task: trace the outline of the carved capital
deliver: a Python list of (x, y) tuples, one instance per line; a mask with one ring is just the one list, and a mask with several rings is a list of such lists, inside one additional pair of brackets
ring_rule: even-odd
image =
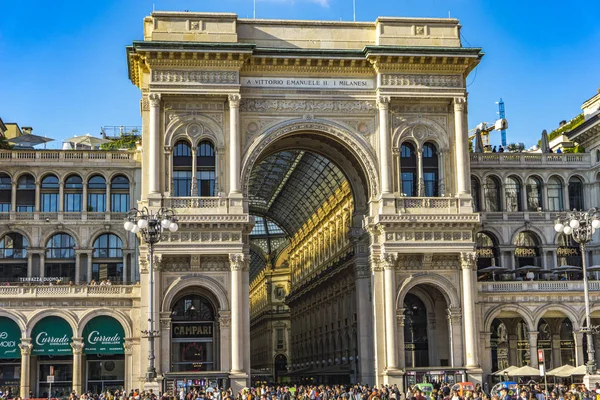
[(170, 155), (172, 153), (173, 149), (173, 147), (171, 146), (164, 146), (164, 150), (165, 154)]
[(390, 96), (381, 96), (381, 95), (377, 97), (377, 107), (381, 110), (387, 110), (391, 101), (391, 100)]
[(382, 255), (380, 261), (383, 268), (384, 269), (394, 269), (396, 264), (397, 258), (396, 254), (386, 253)]
[(124, 346), (124, 353), (127, 354), (133, 354), (133, 341), (130, 339), (125, 339), (123, 346)]
[(369, 278), (371, 275), (371, 269), (369, 265), (367, 264), (359, 264), (355, 266), (356, 275), (356, 279)]
[(229, 328), (231, 323), (231, 318), (229, 317), (220, 317), (219, 320), (219, 324), (221, 328)]
[(400, 327), (404, 327), (405, 321), (405, 315), (403, 314), (398, 314), (396, 315), (397, 323)]
[(73, 350), (73, 354), (82, 354), (82, 353), (84, 346), (83, 339), (79, 338), (74, 338), (72, 342), (71, 341), (71, 346)]
[(248, 271), (249, 269), (249, 263), (243, 253), (235, 253), (229, 255), (230, 266), (230, 270), (233, 271)]
[(230, 108), (239, 108), (240, 106), (241, 96), (238, 94), (229, 94), (228, 97), (229, 104)]
[(171, 328), (171, 318), (161, 318), (160, 321), (161, 329), (168, 330)]
[(148, 96), (150, 107), (158, 107), (160, 106), (161, 96), (159, 93), (150, 93)]
[(462, 252), (460, 253), (461, 257), (461, 268), (463, 269), (467, 269), (471, 270), (475, 269), (476, 266), (477, 256), (476, 252)]
[(27, 356), (31, 355), (31, 352), (33, 348), (33, 345), (30, 343), (21, 343), (17, 346), (19, 346), (21, 353), (22, 356)]
[(447, 318), (450, 323), (450, 324), (454, 325), (455, 324), (461, 324), (462, 320), (462, 316), (461, 309), (459, 308), (451, 308), (446, 310), (447, 312)]
[(454, 104), (454, 110), (457, 111), (464, 111), (467, 102), (466, 98), (462, 97), (456, 97), (453, 102)]

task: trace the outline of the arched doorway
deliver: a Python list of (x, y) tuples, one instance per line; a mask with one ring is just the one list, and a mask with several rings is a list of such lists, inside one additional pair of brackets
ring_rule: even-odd
[(171, 311), (171, 359), (170, 363), (172, 372), (217, 371), (219, 366), (218, 361), (218, 326), (216, 322), (216, 310), (211, 300), (201, 294), (185, 294), (175, 301)]
[(280, 378), (283, 373), (287, 372), (287, 357), (283, 354), (279, 354), (275, 357), (273, 371), (274, 369), (274, 377), (276, 382), (280, 382)]
[[(362, 221), (368, 212), (368, 201), (373, 188), (377, 186), (376, 169), (370, 154), (357, 155), (356, 151), (364, 152), (370, 147), (362, 143), (355, 148), (348, 145), (345, 139), (359, 141), (360, 138), (349, 139), (345, 133), (334, 134), (332, 127), (303, 121), (301, 125), (293, 122), (264, 136), (250, 146), (243, 164), (242, 179), (243, 192), (249, 198), (249, 212), (259, 221), (271, 221), (283, 231), (282, 243), (289, 242), (287, 246), (262, 257), (254, 257), (250, 280), (261, 279), (265, 282), (253, 284), (257, 288), (268, 287), (277, 288), (278, 271), (287, 271), (289, 286), (284, 302), (279, 302), (273, 292), (267, 292), (268, 307), (272, 309), (268, 317), (253, 312), (264, 303), (257, 301), (251, 304), (251, 326), (252, 368), (256, 370), (272, 369), (275, 357), (283, 352), (293, 361), (289, 367), (299, 380), (318, 375), (321, 383), (347, 382), (362, 368), (372, 370), (372, 359), (358, 347), (373, 348), (372, 343), (358, 343), (355, 339), (343, 340), (346, 331), (368, 329), (369, 323), (357, 321), (358, 309), (357, 297), (361, 297), (364, 309), (372, 309), (363, 299), (369, 299), (368, 292), (358, 296), (355, 280), (356, 261), (355, 246), (348, 233), (354, 229), (358, 234), (356, 240), (365, 240), (366, 236), (362, 230)], [(281, 326), (280, 316), (284, 316), (292, 328), (284, 330), (286, 336), (281, 341), (274, 326)], [(257, 290), (250, 293), (251, 298), (262, 296)], [(308, 290), (303, 290), (311, 280), (316, 284)], [(262, 335), (261, 327), (268, 327), (269, 335)], [(364, 166), (370, 162), (372, 167), (368, 173)], [(316, 343), (327, 343), (318, 351)], [(260, 246), (255, 231), (254, 244)], [(368, 242), (363, 251), (368, 256)]]

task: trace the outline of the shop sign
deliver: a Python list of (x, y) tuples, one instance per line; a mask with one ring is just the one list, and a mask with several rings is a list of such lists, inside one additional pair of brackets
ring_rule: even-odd
[(5, 317), (0, 317), (0, 359), (12, 359), (20, 357), (19, 345), (21, 336), (21, 332), (17, 324), (9, 318)]
[(32, 355), (68, 355), (72, 354), (72, 349), (71, 345), (73, 334), (71, 327), (64, 319), (54, 316), (50, 316), (39, 321), (35, 326), (32, 333), (32, 345), (33, 343)]
[(213, 323), (173, 323), (172, 332), (172, 338), (213, 338)]
[(98, 316), (89, 321), (86, 325), (83, 332), (84, 345), (83, 354), (124, 354), (124, 340), (125, 336), (124, 331), (120, 323), (115, 319), (109, 316)]

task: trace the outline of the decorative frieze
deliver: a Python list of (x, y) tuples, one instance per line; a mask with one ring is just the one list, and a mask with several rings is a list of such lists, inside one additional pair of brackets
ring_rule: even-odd
[(165, 109), (170, 110), (183, 110), (206, 111), (224, 111), (224, 101), (220, 102), (192, 102), (194, 101), (186, 102), (182, 101), (180, 102), (167, 102), (165, 105)]
[(411, 230), (409, 231), (387, 232), (385, 234), (386, 242), (422, 241), (425, 242), (457, 242), (472, 241), (472, 233), (469, 231), (464, 231), (444, 232), (424, 230)]
[(376, 109), (374, 101), (340, 101), (318, 100), (280, 100), (250, 99), (244, 99), (241, 100), (240, 112), (287, 112), (291, 113), (306, 112), (329, 113), (341, 113), (372, 112)]
[(166, 84), (171, 83), (209, 84), (239, 84), (239, 76), (237, 71), (196, 71), (162, 70), (153, 70), (151, 75), (152, 83)]
[(381, 86), (399, 86), (408, 87), (412, 86), (429, 87), (454, 88), (460, 88), (463, 86), (462, 81), (462, 77), (459, 75), (433, 75), (411, 74), (382, 74), (381, 79)]
[(397, 105), (393, 105), (390, 110), (394, 113), (414, 113), (419, 114), (444, 113), (448, 113), (449, 109), (448, 105), (440, 104), (401, 104)]

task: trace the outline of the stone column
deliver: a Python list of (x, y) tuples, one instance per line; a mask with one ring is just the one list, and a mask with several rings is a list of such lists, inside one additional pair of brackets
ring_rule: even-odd
[(548, 198), (547, 184), (543, 183), (542, 182), (540, 190), (542, 191), (542, 205), (540, 205), (542, 209), (542, 210), (546, 211), (549, 209)]
[(356, 299), (358, 354), (359, 359), (358, 364), (358, 382), (363, 382), (372, 386), (375, 382), (374, 369), (374, 358), (373, 323), (371, 293), (371, 271), (368, 259), (357, 259), (356, 272)]
[(568, 187), (568, 181), (567, 183), (563, 185), (561, 183), (562, 190), (563, 202), (563, 206), (561, 211), (568, 211), (570, 208), (569, 200)]
[(191, 148), (192, 154), (192, 165), (191, 192), (191, 196), (197, 196), (199, 195), (199, 191), (197, 179), (197, 146), (196, 148), (195, 146)]
[(77, 248), (75, 251), (75, 283), (77, 286), (80, 282), (80, 274), (81, 276), (80, 269), (80, 258), (81, 254), (79, 250)]
[(148, 98), (150, 104), (149, 117), (149, 134), (148, 153), (147, 158), (149, 166), (148, 170), (149, 182), (149, 194), (156, 194), (160, 192), (160, 159), (161, 159), (159, 150), (160, 148), (160, 111), (161, 95), (158, 93), (149, 93)]
[(168, 172), (166, 182), (165, 181), (166, 187), (166, 192), (170, 194), (170, 196), (174, 196), (174, 191), (173, 168), (173, 146), (164, 146), (164, 150), (166, 157), (166, 162), (167, 164), (166, 169)]
[(41, 254), (40, 252), (39, 269), (40, 267), (40, 277), (43, 278), (45, 277), (45, 253), (43, 250)]
[(395, 283), (395, 256), (391, 254), (385, 254), (381, 261), (383, 263), (384, 271), (385, 320), (385, 329), (386, 333), (385, 337), (386, 349), (386, 370), (397, 370), (396, 342), (396, 338), (395, 334), (396, 330)]
[(425, 189), (423, 173), (423, 150), (419, 145), (416, 150), (417, 152), (417, 181), (418, 185), (417, 190), (417, 196), (420, 197), (425, 197)]
[(231, 349), (231, 358), (232, 362), (231, 369), (232, 373), (239, 373), (243, 372), (244, 347), (243, 342), (243, 312), (242, 308), (243, 304), (242, 294), (243, 274), (244, 270), (247, 269), (247, 260), (245, 260), (244, 255), (240, 254), (230, 254), (231, 294), (231, 340), (232, 344)]
[(240, 172), (241, 158), (240, 141), (241, 143), (239, 124), (239, 109), (241, 97), (239, 94), (230, 94), (228, 97), (229, 104), (230, 124), (229, 147), (230, 189), (230, 195), (234, 194), (235, 195), (241, 193), (240, 186)]
[(39, 212), (40, 210), (40, 187), (41, 183), (40, 181), (36, 181), (35, 184), (35, 212)]
[(397, 339), (398, 347), (399, 351), (397, 352), (398, 360), (398, 366), (401, 370), (406, 368), (405, 350), (405, 336), (404, 332), (405, 322), (404, 308), (397, 310), (396, 318), (397, 322)]
[(88, 182), (86, 181), (85, 180), (82, 184), (82, 211), (83, 213), (87, 213), (88, 209)]
[(402, 193), (402, 186), (401, 163), (401, 148), (392, 148), (392, 155), (394, 167), (395, 167), (396, 179), (392, 179), (392, 186), (395, 190), (395, 192)]
[(25, 339), (21, 339), (19, 346), (21, 353), (21, 363), (20, 386), (20, 397), (24, 399), (30, 397), (29, 393), (31, 389), (30, 384), (30, 361), (31, 353), (33, 346), (29, 337)]
[(391, 166), (390, 162), (391, 158), (391, 153), (389, 121), (389, 105), (391, 100), (389, 96), (378, 96), (377, 101), (377, 105), (379, 112), (379, 166), (381, 177), (381, 190), (382, 194), (391, 194), (391, 185), (390, 172)]
[(29, 249), (27, 252), (27, 277), (30, 278), (32, 277), (32, 261), (33, 255)]
[(460, 308), (452, 308), (447, 310), (447, 316), (449, 325), (450, 347), (450, 351), (451, 367), (459, 367), (463, 366), (463, 350), (462, 327), (462, 317)]
[(58, 212), (62, 213), (63, 211), (64, 213), (64, 181), (60, 181), (59, 184), (59, 205)]
[(536, 368), (538, 368), (539, 365), (538, 360), (537, 347), (537, 343), (538, 331), (532, 331), (534, 332), (529, 332), (529, 336), (530, 356), (530, 366)]
[(491, 346), (491, 338), (492, 332), (482, 332), (483, 345), (484, 353), (480, 359), (482, 364), (483, 369), (485, 374), (490, 374), (495, 371), (492, 371)]
[(128, 278), (127, 280), (128, 273), (128, 269), (127, 260), (128, 252), (127, 252), (124, 250), (122, 250), (122, 261), (123, 265), (122, 274), (122, 284), (127, 284)]
[(125, 388), (129, 388), (133, 387), (133, 378), (134, 374), (133, 363), (133, 338), (125, 338), (124, 345), (125, 364), (124, 369), (124, 384)]
[[(446, 191), (445, 178), (445, 155), (447, 150), (441, 148), (438, 152), (438, 196), (444, 196)], [(470, 186), (470, 176), (468, 183)]]
[(12, 212), (16, 212), (16, 207), (17, 187), (17, 181), (12, 181), (11, 200), (11, 210)]
[(575, 366), (579, 366), (585, 364), (586, 357), (585, 359), (584, 354), (583, 340), (584, 334), (580, 332), (574, 332), (573, 335), (574, 335), (575, 347)]
[(466, 160), (468, 153), (468, 149), (467, 145), (468, 135), (464, 128), (465, 124), (465, 116), (466, 98), (462, 97), (454, 98), (455, 134), (456, 157), (457, 187), (458, 195), (467, 195), (469, 192), (469, 186), (468, 184), (470, 181), (468, 164)]
[(73, 381), (72, 386), (75, 393), (79, 395), (82, 393), (82, 384), (83, 386), (82, 377), (82, 352), (84, 345), (83, 338), (73, 338), (71, 345), (73, 349)]
[[(111, 191), (111, 187), (110, 182), (107, 182), (106, 191), (106, 206), (105, 204), (106, 210), (104, 210), (108, 213), (112, 212), (112, 206)], [(132, 196), (132, 194), (129, 195)]]
[(463, 300), (464, 330), (465, 334), (466, 368), (475, 368), (479, 366), (479, 362), (477, 352), (477, 339), (475, 321), (476, 318), (475, 311), (473, 280), (473, 271), (476, 265), (476, 254), (472, 252), (462, 252), (461, 256)]
[(86, 252), (87, 258), (87, 276), (86, 278), (88, 283), (91, 282), (93, 274), (92, 272), (93, 262), (93, 251), (88, 251)]
[(552, 368), (558, 367), (562, 365), (562, 361), (560, 345), (561, 340), (559, 333), (555, 333), (556, 330), (560, 329), (560, 325), (556, 324), (551, 325), (552, 327), (552, 334), (551, 338), (552, 342)]

